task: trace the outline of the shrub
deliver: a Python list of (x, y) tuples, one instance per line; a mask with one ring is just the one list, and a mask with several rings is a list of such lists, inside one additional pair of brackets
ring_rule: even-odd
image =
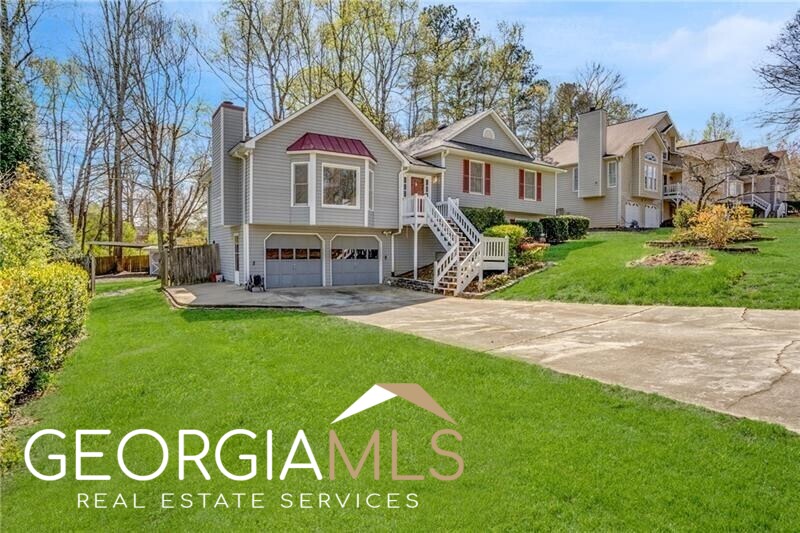
[(501, 287), (513, 279), (507, 274), (497, 274), (499, 275), (492, 276), (486, 279), (483, 283), (482, 290), (490, 290)]
[(567, 230), (569, 239), (576, 240), (583, 238), (587, 235), (590, 223), (590, 219), (586, 217), (569, 215), (559, 217), (566, 220), (568, 225)]
[(559, 216), (555, 217), (545, 217), (539, 220), (541, 223), (548, 242), (553, 243), (559, 243), (568, 240), (569, 236), (569, 224), (566, 218)]
[(527, 235), (535, 239), (539, 239), (543, 235), (543, 231), (542, 224), (538, 221), (524, 221), (518, 220), (513, 223), (520, 226), (526, 229)]
[(545, 247), (543, 246), (535, 249), (525, 250), (520, 252), (517, 259), (517, 264), (521, 266), (525, 266), (533, 264), (542, 262), (544, 259), (545, 251)]
[(509, 249), (516, 250), (522, 240), (527, 235), (526, 230), (524, 227), (514, 224), (503, 224), (490, 227), (483, 234), (489, 237), (508, 237), (509, 241)]
[(673, 217), (673, 224), (675, 228), (684, 229), (688, 229), (697, 213), (697, 209), (694, 203), (684, 202), (677, 209)]
[(505, 215), (503, 210), (491, 207), (479, 208), (472, 208), (464, 207), (461, 210), (479, 232), (483, 233), (487, 229), (493, 226), (501, 225), (505, 223)]
[(3, 355), (0, 365), (0, 427), (4, 426), (11, 405), (23, 395), (39, 390), (45, 383), (49, 374), (60, 367), (69, 350), (76, 342), (81, 332), (88, 306), (87, 275), (81, 268), (65, 263), (33, 264), (23, 267), (8, 268), (0, 271), (0, 351)]

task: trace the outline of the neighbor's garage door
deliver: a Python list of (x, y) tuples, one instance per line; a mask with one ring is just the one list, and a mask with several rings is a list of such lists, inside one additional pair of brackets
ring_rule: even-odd
[(373, 237), (348, 237), (340, 236), (333, 239), (331, 245), (332, 285), (349, 285), (380, 284), (380, 262), (379, 241)]
[(659, 210), (656, 206), (652, 205), (646, 205), (645, 208), (645, 228), (658, 228), (660, 225), (660, 214)]
[(310, 235), (288, 235), (277, 234), (269, 236), (265, 243), (266, 276), (265, 283), (267, 288), (294, 287), (309, 287), (322, 285), (322, 243), (318, 237)]

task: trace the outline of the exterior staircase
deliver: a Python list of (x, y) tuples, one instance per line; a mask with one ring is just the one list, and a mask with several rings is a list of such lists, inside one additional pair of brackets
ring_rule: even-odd
[(452, 220), (448, 220), (448, 223), (458, 237), (457, 248), (458, 246), (458, 262), (440, 278), (437, 289), (447, 295), (456, 295), (458, 290), (459, 282), (458, 276), (459, 266), (473, 251), (475, 247), (461, 228)]

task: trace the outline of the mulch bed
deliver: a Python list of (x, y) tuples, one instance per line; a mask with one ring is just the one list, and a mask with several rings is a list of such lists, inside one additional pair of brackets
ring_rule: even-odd
[(713, 263), (713, 258), (706, 252), (682, 250), (671, 251), (645, 257), (628, 263), (628, 267), (635, 267), (642, 266), (646, 267), (667, 266), (701, 266), (708, 265)]
[(543, 271), (555, 264), (551, 262), (544, 262), (525, 266), (512, 268), (507, 275), (509, 278), (508, 282), (500, 286), (494, 287), (490, 289), (484, 289), (488, 280), (496, 276), (502, 276), (505, 274), (499, 274), (485, 278), (482, 286), (476, 278), (459, 296), (467, 298), (482, 298), (491, 294), (507, 288), (530, 276)]

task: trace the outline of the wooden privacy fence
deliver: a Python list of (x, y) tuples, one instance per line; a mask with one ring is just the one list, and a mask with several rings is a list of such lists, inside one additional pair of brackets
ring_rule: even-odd
[[(122, 270), (128, 272), (149, 272), (149, 255), (136, 255), (134, 256), (123, 256), (122, 261)], [(103, 275), (111, 273), (114, 271), (115, 258), (112, 256), (100, 256), (95, 258), (95, 275)]]
[[(210, 281), (211, 274), (220, 273), (220, 261), (218, 247), (214, 244), (197, 246), (176, 247), (171, 254), (170, 269), (170, 285), (180, 285), (202, 283)], [(162, 259), (161, 263), (162, 267), (164, 263)]]

